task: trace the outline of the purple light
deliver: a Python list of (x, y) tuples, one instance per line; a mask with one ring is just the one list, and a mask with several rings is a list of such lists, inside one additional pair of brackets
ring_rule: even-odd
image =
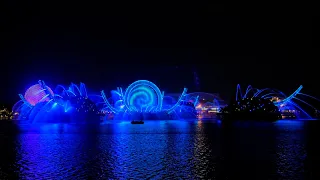
[[(40, 84), (36, 84), (30, 87), (29, 87), (25, 93), (24, 97), (30, 104), (34, 106), (35, 105), (40, 102), (42, 102), (49, 101), (50, 99), (47, 94), (46, 95), (45, 89), (42, 88)], [(52, 96), (54, 94), (52, 90), (48, 87), (47, 88)]]

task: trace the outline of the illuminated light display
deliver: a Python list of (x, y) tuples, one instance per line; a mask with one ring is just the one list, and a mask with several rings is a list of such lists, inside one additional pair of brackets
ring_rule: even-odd
[(124, 97), (124, 103), (130, 111), (147, 111), (148, 107), (150, 109), (154, 109), (154, 111), (161, 111), (163, 98), (162, 93), (161, 93), (159, 88), (153, 83), (149, 81), (145, 80), (139, 80), (129, 85), (125, 92)]
[(124, 94), (121, 87), (116, 90), (111, 91), (113, 103), (110, 103), (104, 91), (101, 91), (101, 95), (105, 103), (105, 111), (110, 111), (120, 117), (118, 119), (128, 119), (129, 116), (133, 116), (138, 114), (152, 116), (154, 120), (155, 117), (162, 118), (177, 119), (186, 117), (182, 113), (186, 114), (190, 113), (189, 117), (195, 118), (195, 109), (193, 104), (186, 101), (185, 100), (187, 88), (185, 88), (180, 96), (176, 99), (170, 96), (164, 96), (164, 92), (161, 93), (160, 89), (153, 83), (149, 81), (145, 80), (138, 80), (129, 85), (126, 89)]
[[(119, 87), (111, 91), (111, 97), (102, 90), (101, 94), (93, 95), (88, 95), (85, 84), (81, 83), (79, 86), (72, 83), (66, 87), (59, 85), (53, 91), (42, 81), (28, 88), (24, 94), (19, 94), (21, 100), (16, 103), (13, 107), (13, 112), (18, 119), (27, 119), (32, 122), (46, 121), (53, 122), (61, 117), (76, 117), (78, 118), (85, 117), (89, 114), (95, 115), (98, 114), (110, 114), (109, 118), (125, 120), (139, 118), (144, 115), (144, 119), (152, 118), (150, 119), (180, 119), (195, 118), (198, 116), (211, 118), (226, 105), (222, 99), (216, 94), (201, 92), (197, 92), (187, 93), (187, 88), (183, 89), (182, 93), (170, 94), (166, 94), (160, 90), (158, 86), (151, 82), (146, 80), (139, 80), (130, 84), (125, 90)], [(239, 85), (237, 85), (236, 99), (240, 100), (246, 98), (261, 98), (270, 100), (275, 105), (284, 113), (297, 115), (304, 114), (307, 118), (311, 118), (307, 112), (298, 104), (301, 103), (313, 108), (303, 97), (319, 100), (314, 97), (300, 92), (304, 86), (301, 86), (289, 96), (278, 90), (269, 88), (261, 89), (256, 89), (249, 85), (243, 94)]]
[(104, 101), (108, 109), (109, 109), (114, 113), (118, 113), (119, 112), (118, 109), (114, 108), (109, 102), (104, 92), (105, 91), (101, 91), (101, 94)]
[(14, 115), (17, 115), (15, 114), (14, 114), (6, 108), (4, 107), (0, 107), (0, 120), (11, 120), (12, 119)]
[(281, 119), (281, 113), (279, 112), (279, 108), (271, 101), (268, 99), (266, 99), (258, 97), (253, 97), (249, 98), (243, 98), (230, 103), (230, 104), (225, 107), (221, 109), (220, 114), (219, 112), (220, 119), (228, 121), (233, 120), (243, 120), (266, 121), (264, 120), (271, 121), (275, 121)]
[(207, 118), (208, 119), (215, 118), (220, 110), (222, 108), (227, 105), (226, 104), (225, 101), (221, 98), (219, 94), (215, 93), (198, 92), (194, 92), (186, 95), (186, 100), (194, 103), (195, 108), (196, 106), (197, 116), (198, 118), (203, 119)]
[[(301, 92), (301, 91), (303, 87), (302, 85), (297, 88), (293, 93), (288, 96), (284, 93), (276, 89), (267, 88), (261, 89), (256, 89), (251, 87), (251, 85), (249, 86), (248, 87), (244, 96), (242, 96), (241, 91), (240, 85), (238, 83), (237, 87), (236, 96), (236, 101), (247, 98), (253, 98), (260, 97), (258, 98), (268, 99), (273, 102), (273, 104), (277, 106), (282, 114), (283, 114), (283, 117), (290, 117), (300, 118), (303, 114), (305, 118), (312, 119), (312, 117), (308, 114), (306, 110), (302, 108), (299, 104), (303, 104), (309, 106), (312, 110), (316, 109), (313, 106), (304, 100), (297, 96), (301, 96), (314, 99), (320, 101), (320, 100), (312, 96), (302, 93)], [(302, 112), (302, 114), (299, 113)]]
[(112, 112), (117, 113), (125, 111), (129, 113), (132, 112), (158, 112), (162, 110), (163, 97), (163, 93), (161, 93), (158, 87), (153, 83), (149, 81), (145, 80), (140, 80), (130, 84), (123, 95), (123, 93), (122, 88), (117, 88), (117, 91), (113, 90), (113, 94), (117, 94), (119, 98), (118, 99), (114, 99), (115, 103), (113, 104), (119, 104), (120, 109), (118, 108), (113, 107), (109, 102), (103, 90), (101, 93), (106, 105)]
[(240, 84), (238, 84), (236, 90), (236, 101), (240, 100), (239, 99), (238, 97), (240, 94), (240, 98), (243, 98), (241, 90)]
[[(84, 122), (77, 119), (82, 119), (90, 115), (98, 115), (109, 114), (108, 117), (114, 119), (120, 118), (124, 120), (128, 119), (139, 118), (142, 112), (144, 118), (159, 119), (170, 119), (193, 118), (197, 117), (193, 102), (186, 101), (187, 90), (185, 87), (182, 93), (177, 99), (170, 96), (165, 96), (171, 100), (165, 103), (164, 102), (164, 93), (152, 82), (145, 80), (139, 80), (129, 85), (124, 92), (121, 87), (116, 90), (111, 91), (111, 97), (107, 97), (103, 90), (100, 95), (88, 95), (85, 85), (82, 83), (78, 86), (72, 83), (67, 87), (60, 85), (57, 86), (53, 92), (43, 81), (39, 81), (39, 83), (30, 87), (25, 93), (25, 95), (19, 94), (21, 100), (16, 103), (13, 107), (14, 114), (16, 115), (15, 119), (24, 120), (33, 123), (63, 122), (70, 123), (68, 122), (78, 123), (74, 121)], [(198, 97), (194, 100), (198, 101)]]
[(166, 111), (168, 111), (168, 113), (170, 113), (175, 110), (176, 107), (181, 105), (181, 103), (185, 96), (187, 91), (187, 87), (186, 89), (185, 87), (180, 97), (179, 98), (177, 103)]
[(26, 92), (25, 93), (24, 98), (30, 105), (35, 106), (37, 103), (42, 102), (46, 102), (50, 100), (54, 94), (52, 90), (48, 87), (45, 85), (43, 81), (39, 81), (39, 83), (32, 86), (28, 88)]
[(27, 89), (24, 96), (20, 95), (21, 100), (16, 103), (13, 107), (13, 111), (17, 115), (16, 119), (23, 120), (27, 120), (32, 123), (37, 122), (75, 122), (79, 121), (83, 122), (86, 117), (89, 116), (91, 117), (92, 121), (95, 121), (94, 116), (90, 116), (97, 114), (98, 110), (95, 103), (89, 99), (86, 89), (85, 84), (80, 83), (80, 87), (72, 83), (67, 89), (63, 85), (58, 85), (54, 93), (50, 88), (45, 85), (44, 81), (39, 81), (39, 84), (34, 85)]

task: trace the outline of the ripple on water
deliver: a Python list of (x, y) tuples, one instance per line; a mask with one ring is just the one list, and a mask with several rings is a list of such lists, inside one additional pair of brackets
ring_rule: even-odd
[(0, 144), (3, 151), (0, 155), (0, 179), (10, 179), (14, 178), (29, 179), (65, 179), (174, 179), (178, 177), (182, 179), (227, 179), (233, 176), (257, 179), (303, 179), (307, 173), (313, 172), (310, 165), (306, 164), (306, 157), (314, 155), (306, 148), (306, 135), (308, 129), (304, 126), (276, 124), (243, 126), (239, 125), (229, 129), (223, 129), (214, 122), (199, 123), (201, 122), (162, 121), (156, 122), (151, 121), (141, 125), (135, 125), (125, 122), (86, 127), (77, 125), (52, 125), (22, 126), (18, 132), (9, 134), (0, 133)]

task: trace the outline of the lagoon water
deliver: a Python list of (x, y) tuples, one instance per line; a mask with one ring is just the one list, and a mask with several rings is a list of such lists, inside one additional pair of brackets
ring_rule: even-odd
[(0, 179), (133, 179), (271, 179), (315, 179), (319, 176), (320, 158), (319, 153), (320, 121), (280, 121), (273, 123), (237, 123), (226, 126), (217, 121), (211, 120), (174, 121), (147, 121), (142, 125), (133, 125), (126, 121), (113, 121), (100, 125), (45, 124), (18, 124), (11, 122), (0, 121)]

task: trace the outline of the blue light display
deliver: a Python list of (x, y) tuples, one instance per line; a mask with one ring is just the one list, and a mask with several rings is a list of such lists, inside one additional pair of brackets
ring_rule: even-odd
[(320, 101), (320, 100), (314, 97), (300, 92), (302, 90), (303, 86), (301, 85), (291, 94), (288, 96), (284, 93), (276, 89), (266, 88), (262, 89), (258, 89), (254, 88), (250, 85), (248, 86), (244, 96), (242, 96), (240, 85), (238, 83), (236, 91), (236, 99), (237, 101), (244, 98), (257, 97), (263, 98), (266, 99), (270, 99), (279, 109), (283, 115), (283, 117), (288, 117), (293, 118), (304, 119), (302, 118), (313, 119), (305, 109), (301, 107), (302, 104), (306, 105), (312, 109), (310, 110), (314, 110), (317, 109), (312, 106), (312, 105), (298, 97), (297, 96), (301, 95), (305, 97), (307, 97)]
[(15, 113), (15, 119), (26, 120), (31, 123), (62, 122), (70, 122), (74, 123), (83, 122), (88, 115), (97, 115), (93, 118), (90, 116), (90, 121), (96, 122), (95, 117), (100, 117), (100, 115), (104, 115), (108, 120), (112, 115), (112, 119), (120, 119), (122, 120), (138, 118), (142, 115), (146, 119), (181, 119), (183, 113), (192, 112), (189, 118), (194, 118), (196, 117), (194, 104), (191, 104), (185, 101), (187, 89), (185, 88), (180, 96), (176, 99), (172, 97), (170, 103), (163, 103), (164, 99), (164, 93), (152, 82), (145, 80), (138, 80), (128, 86), (124, 92), (121, 87), (111, 91), (111, 97), (107, 97), (106, 93), (101, 90), (101, 95), (88, 95), (85, 84), (82, 83), (78, 86), (72, 83), (67, 87), (60, 85), (57, 86), (53, 92), (43, 81), (39, 81), (39, 83), (32, 86), (28, 89), (25, 96), (19, 95), (21, 100), (14, 105), (13, 110)]
[[(201, 92), (195, 92), (187, 94), (187, 88), (184, 88), (181, 94), (166, 94), (160, 91), (159, 87), (147, 80), (138, 80), (129, 85), (125, 90), (119, 87), (111, 91), (109, 98), (103, 90), (100, 94), (92, 95), (88, 95), (85, 84), (82, 83), (78, 86), (72, 83), (67, 87), (59, 85), (53, 90), (41, 81), (27, 89), (24, 95), (19, 94), (20, 99), (13, 107), (14, 118), (33, 123), (60, 122), (74, 123), (101, 122), (100, 116), (104, 116), (104, 120), (109, 119), (121, 120), (148, 119), (193, 119), (199, 117), (199, 111), (202, 117), (210, 117), (225, 105), (224, 101), (220, 98), (218, 94), (213, 94)], [(305, 118), (312, 118), (299, 104), (304, 104), (311, 108), (315, 109), (313, 106), (301, 97), (297, 97), (300, 95), (304, 97), (313, 99), (320, 100), (312, 96), (301, 93), (303, 86), (301, 86), (294, 92), (288, 96), (279, 90), (267, 88), (263, 89), (256, 89), (249, 85), (243, 94), (239, 85), (237, 85), (236, 100), (253, 97), (269, 99), (285, 114), (290, 115), (294, 114), (295, 117), (299, 117), (303, 114)]]
[(23, 120), (27, 120), (27, 122), (34, 123), (61, 122), (85, 122), (84, 117), (90, 116), (92, 121), (96, 121), (94, 115), (98, 113), (98, 110), (94, 102), (89, 99), (86, 89), (85, 84), (80, 83), (80, 87), (72, 83), (67, 89), (63, 85), (58, 85), (54, 92), (47, 86), (45, 85), (44, 81), (39, 81), (39, 83), (32, 86), (26, 91), (25, 96), (19, 95), (21, 100), (13, 106), (13, 111), (15, 115), (15, 119)]
[(153, 83), (149, 81), (145, 80), (139, 80), (129, 85), (125, 92), (124, 99), (124, 103), (130, 111), (146, 111), (152, 109), (155, 111), (161, 111), (162, 107), (163, 96), (158, 87)]
[[(189, 104), (184, 103), (185, 95), (186, 97), (187, 88), (185, 88), (180, 96), (177, 100), (174, 98), (165, 96), (171, 100), (164, 103), (164, 92), (161, 92), (159, 88), (153, 83), (149, 81), (145, 80), (138, 80), (129, 85), (123, 94), (122, 88), (117, 88), (117, 90), (111, 91), (112, 96), (111, 101), (108, 99), (104, 91), (101, 91), (101, 95), (105, 103), (105, 107), (104, 110), (115, 114), (117, 119), (130, 119), (134, 118), (138, 115), (145, 117), (146, 116), (153, 119), (179, 119), (182, 117), (180, 114), (187, 111), (191, 111), (194, 112), (195, 108), (192, 104), (191, 108)], [(189, 118), (196, 118), (195, 114)], [(114, 103), (109, 103), (112, 101)]]

